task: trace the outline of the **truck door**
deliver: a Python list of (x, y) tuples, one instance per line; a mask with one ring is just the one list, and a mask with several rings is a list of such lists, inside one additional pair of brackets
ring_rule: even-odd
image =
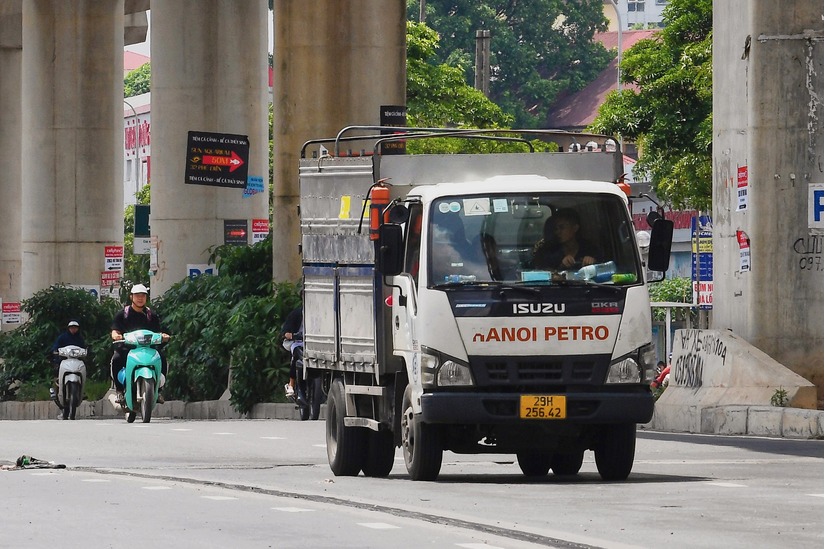
[(410, 215), (406, 225), (405, 238), (405, 262), (404, 271), (393, 279), (397, 287), (393, 289), (392, 321), (393, 341), (395, 354), (403, 357), (407, 365), (415, 370), (418, 363), (417, 356), (420, 352), (420, 347), (416, 333), (417, 302), (418, 298), (417, 286), (419, 281), (422, 222), (422, 205), (414, 203), (410, 207)]

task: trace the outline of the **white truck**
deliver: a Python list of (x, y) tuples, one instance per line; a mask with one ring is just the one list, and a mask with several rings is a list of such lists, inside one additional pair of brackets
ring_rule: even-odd
[[(651, 420), (654, 404), (649, 385), (654, 377), (654, 354), (647, 283), (657, 274), (660, 280), (669, 263), (672, 223), (653, 213), (649, 254), (642, 258), (628, 209), (628, 193), (621, 188), (622, 152), (610, 137), (550, 131), (506, 135), (524, 144), (525, 153), (382, 155), (379, 147), (389, 141), (440, 138), (504, 139), (485, 131), (353, 127), (342, 130), (336, 138), (307, 141), (300, 160), (300, 208), (304, 294), (304, 358), (307, 371), (322, 378), (327, 395), (326, 436), (329, 464), (335, 475), (387, 476), (393, 467), (396, 447), (401, 446), (408, 474), (415, 480), (435, 480), (440, 472), (443, 452), (514, 454), (526, 476), (577, 475), (586, 450), (594, 450), (597, 469), (604, 480), (623, 480), (632, 472), (637, 424)], [(527, 137), (558, 144), (559, 152), (529, 152)], [(365, 147), (357, 154), (343, 150), (353, 144)]]

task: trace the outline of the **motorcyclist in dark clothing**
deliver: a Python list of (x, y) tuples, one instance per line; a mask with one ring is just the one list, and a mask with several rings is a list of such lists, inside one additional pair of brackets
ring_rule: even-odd
[(289, 381), (284, 388), (287, 397), (293, 397), (295, 393), (295, 386), (297, 375), (295, 350), (297, 346), (301, 344), (303, 333), (303, 324), (302, 305), (299, 305), (288, 314), (281, 330), (285, 348), (290, 352), (291, 358), (290, 362)]
[[(142, 284), (136, 284), (131, 290), (131, 304), (118, 312), (113, 319), (111, 336), (113, 341), (119, 341), (123, 339), (123, 334), (136, 330), (145, 329), (161, 334), (164, 344), (168, 341), (170, 336), (162, 330), (160, 317), (146, 305), (148, 300), (148, 288)], [(117, 399), (119, 403), (125, 401), (123, 396), (124, 386), (119, 382), (117, 374), (125, 366), (128, 349), (116, 346), (110, 365), (110, 375), (115, 385), (117, 393)], [(158, 349), (161, 359), (162, 386), (167, 370), (167, 361), (162, 349)]]
[[(54, 354), (59, 349), (66, 346), (74, 345), (82, 348), (86, 348), (85, 340), (80, 333), (80, 329), (79, 322), (75, 320), (70, 320), (65, 331), (64, 331), (59, 334), (52, 347), (52, 353)], [(57, 364), (60, 360), (60, 357), (54, 356), (52, 361)]]

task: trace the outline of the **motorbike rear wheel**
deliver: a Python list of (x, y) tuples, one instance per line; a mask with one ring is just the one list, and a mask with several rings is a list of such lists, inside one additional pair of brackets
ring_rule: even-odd
[(320, 414), (320, 410), (323, 398), (322, 378), (319, 376), (315, 376), (307, 380), (307, 399), (309, 403), (309, 419), (314, 420), (318, 420)]
[(142, 378), (138, 382), (139, 391), (143, 396), (141, 403), (141, 414), (143, 423), (150, 423), (155, 400), (155, 381), (152, 379)]

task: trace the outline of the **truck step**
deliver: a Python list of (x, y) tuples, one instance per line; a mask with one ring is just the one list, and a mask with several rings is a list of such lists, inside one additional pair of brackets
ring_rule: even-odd
[(344, 417), (344, 425), (350, 427), (365, 427), (375, 431), (379, 431), (379, 422), (373, 419), (368, 418), (354, 417)]
[(382, 386), (375, 386), (353, 385), (345, 385), (345, 394), (355, 394), (375, 396), (379, 397), (383, 397), (386, 392), (386, 388)]

